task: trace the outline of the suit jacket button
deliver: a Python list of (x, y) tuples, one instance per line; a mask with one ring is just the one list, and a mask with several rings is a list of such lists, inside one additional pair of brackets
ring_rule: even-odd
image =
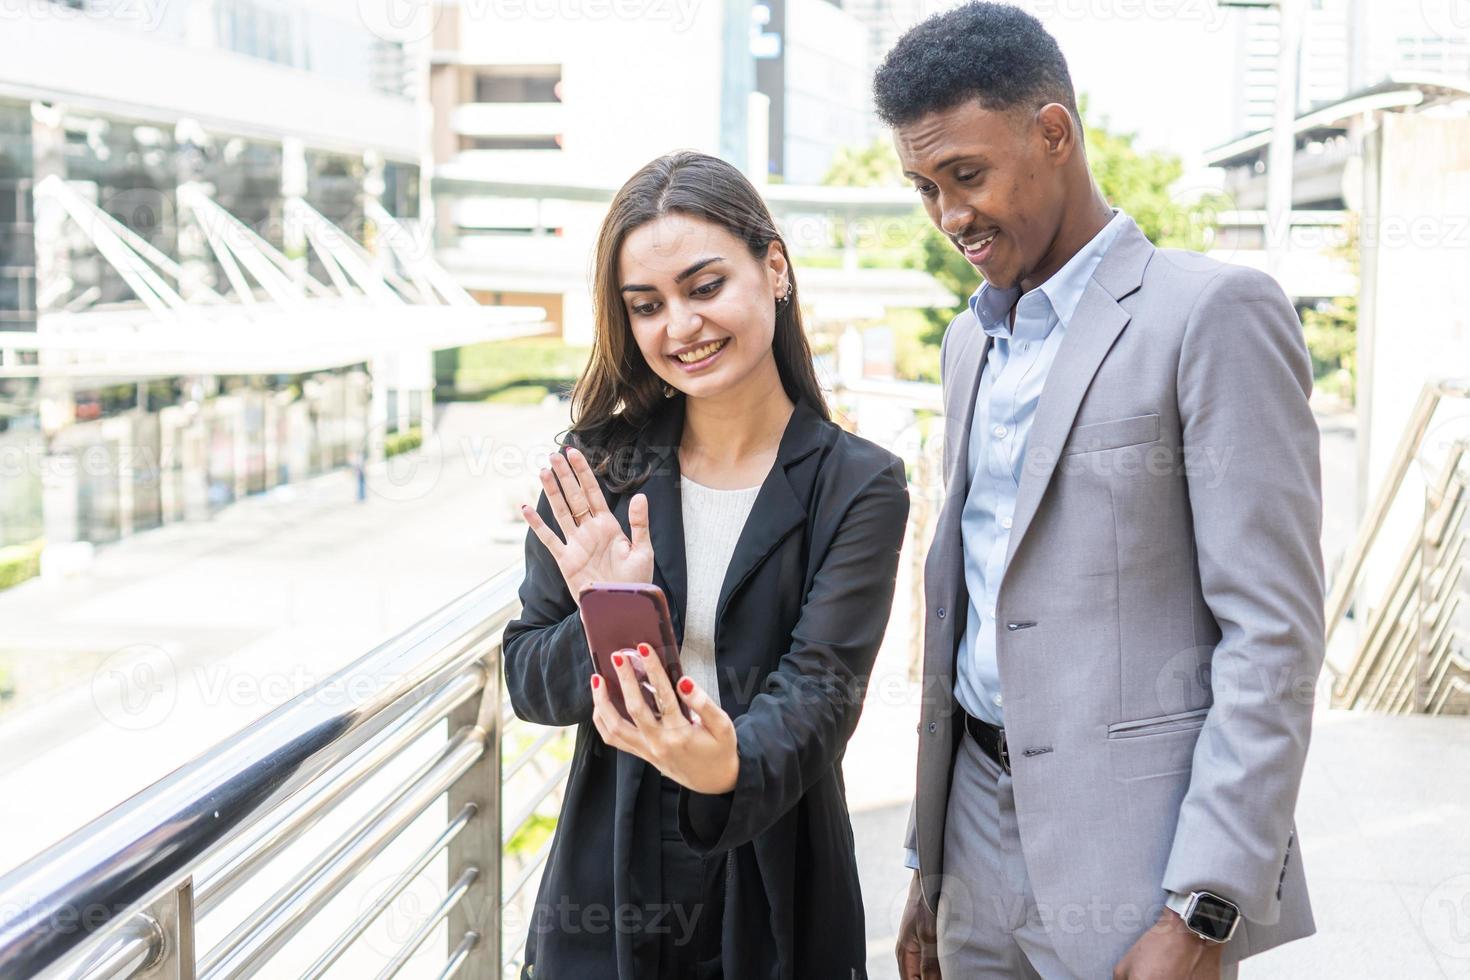
[(939, 607), (937, 610), (937, 615), (940, 620), (945, 619), (946, 611), (944, 607)]
[(937, 732), (937, 723), (931, 721), (928, 726), (928, 730), (931, 735)]

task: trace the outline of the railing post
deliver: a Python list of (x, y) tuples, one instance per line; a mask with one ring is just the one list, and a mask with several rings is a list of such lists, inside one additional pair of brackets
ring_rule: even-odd
[(1433, 575), (1439, 564), (1438, 549), (1432, 531), (1437, 506), (1434, 498), (1434, 488), (1431, 481), (1426, 480), (1421, 521), (1418, 528), (1420, 552), (1415, 608), (1415, 653), (1413, 713), (1427, 713), (1430, 693), (1431, 651), (1433, 633), (1430, 615)]
[(447, 793), (447, 814), (450, 819), (469, 801), (477, 807), (476, 815), (448, 846), (447, 890), (467, 868), (474, 867), (479, 872), (469, 889), (448, 917), (446, 955), (455, 956), (470, 931), (479, 934), (455, 975), (462, 980), (499, 980), (502, 974), (501, 953), (501, 762), (502, 757), (501, 706), (503, 701), (499, 641), (481, 658), (486, 680), (481, 698), (467, 701), (448, 716), (448, 732), (459, 731), (464, 725), (477, 725), (486, 732), (486, 749), (474, 766), (455, 782)]
[(195, 919), (192, 880), (190, 875), (137, 913), (140, 925), (161, 938), (156, 957), (133, 976), (137, 980), (196, 980)]

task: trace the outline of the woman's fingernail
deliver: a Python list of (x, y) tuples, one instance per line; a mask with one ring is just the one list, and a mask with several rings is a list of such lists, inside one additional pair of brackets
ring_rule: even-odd
[(620, 668), (623, 666), (624, 659), (621, 654), (613, 654), (612, 661), (615, 667)]
[(591, 678), (591, 684), (594, 689), (599, 689), (602, 679), (599, 674), (594, 673)]
[(691, 678), (685, 677), (679, 683), (679, 689), (681, 693), (687, 696), (693, 693), (694, 683)]
[(640, 654), (645, 658), (650, 657), (653, 652), (652, 647), (646, 643), (639, 643), (637, 648)]

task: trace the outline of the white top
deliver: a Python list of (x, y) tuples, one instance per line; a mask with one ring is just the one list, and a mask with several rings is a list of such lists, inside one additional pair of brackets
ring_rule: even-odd
[(686, 554), (687, 593), (681, 663), (683, 672), (701, 686), (716, 703), (720, 701), (717, 679), (714, 640), (717, 606), (728, 565), (761, 486), (731, 490), (709, 488), (681, 475), (681, 498)]

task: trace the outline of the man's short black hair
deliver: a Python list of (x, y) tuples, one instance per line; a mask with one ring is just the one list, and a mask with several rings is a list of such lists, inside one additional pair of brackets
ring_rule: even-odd
[(1036, 108), (1055, 101), (1078, 117), (1075, 95), (1066, 61), (1057, 43), (1034, 16), (1012, 5), (992, 2), (969, 2), (946, 12), (931, 16), (904, 34), (887, 55), (875, 75), (874, 90), (877, 114), (888, 126), (906, 125), (929, 113), (946, 110), (973, 98), (993, 112), (1023, 107)]

